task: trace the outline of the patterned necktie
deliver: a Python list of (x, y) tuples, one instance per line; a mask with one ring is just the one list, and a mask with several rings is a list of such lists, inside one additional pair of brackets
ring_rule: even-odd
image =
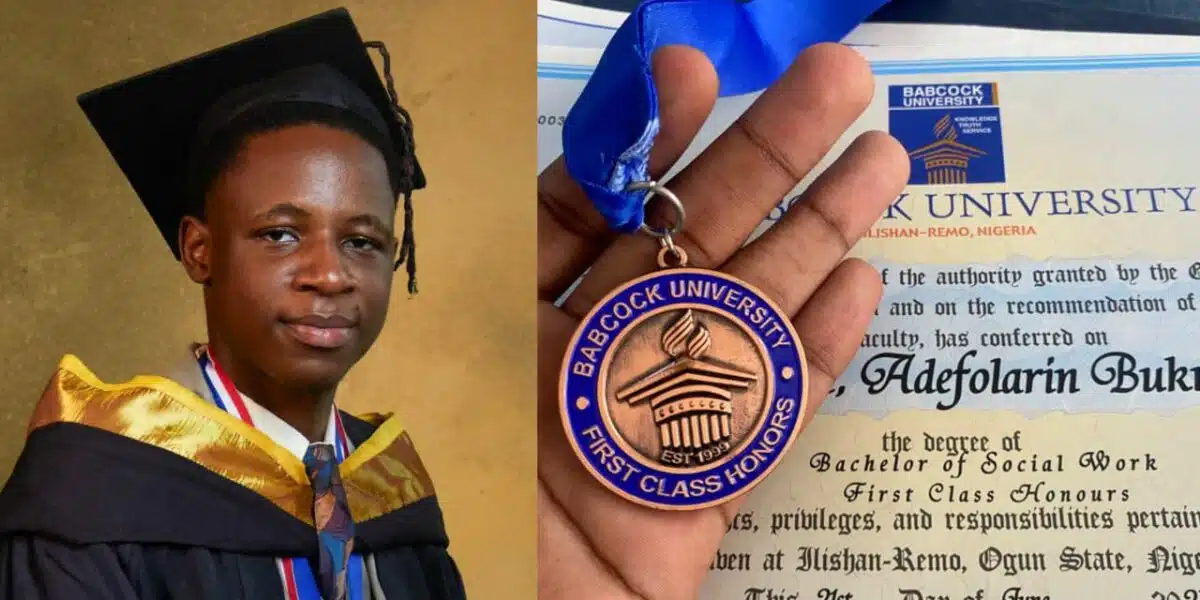
[(319, 548), (319, 567), (316, 574), (323, 600), (345, 600), (347, 596), (347, 568), (353, 545), (354, 525), (340, 477), (333, 446), (328, 443), (313, 443), (308, 448), (304, 460), (314, 493), (314, 520), (318, 536)]

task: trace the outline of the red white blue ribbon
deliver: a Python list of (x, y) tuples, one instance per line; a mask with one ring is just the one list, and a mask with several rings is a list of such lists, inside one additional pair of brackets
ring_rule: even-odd
[[(218, 407), (254, 428), (253, 420), (243, 398), (225, 372), (209, 354), (206, 347), (196, 354), (201, 371), (215, 403)], [(277, 558), (277, 564), (285, 590), (286, 600), (322, 600), (314, 572), (309, 561), (303, 557)], [(354, 552), (349, 561), (347, 577), (347, 592), (350, 600), (362, 600), (364, 592), (362, 556)], [(337, 462), (341, 463), (349, 453), (348, 441), (339, 412), (335, 410), (332, 415), (336, 422), (334, 447)]]

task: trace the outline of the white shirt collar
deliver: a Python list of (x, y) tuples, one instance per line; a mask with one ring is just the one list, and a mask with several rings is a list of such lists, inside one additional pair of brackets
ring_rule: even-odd
[[(239, 391), (237, 391), (246, 408), (254, 427), (265, 434), (277, 444), (286, 449), (302, 461), (311, 443), (306, 436), (270, 411)], [(332, 404), (323, 441), (332, 444), (336, 444), (338, 420), (336, 404)], [(347, 455), (354, 450), (353, 442), (346, 438)], [(205, 347), (197, 345), (193, 350), (195, 354)], [(214, 377), (214, 384), (219, 384)], [(194, 360), (192, 364), (198, 367)]]
[[(245, 395), (241, 394), (242, 399), (249, 413), (255, 428), (261, 431), (278, 444), (291, 452), (302, 461), (310, 444), (307, 437), (289, 424)], [(325, 434), (323, 441), (332, 444), (336, 444), (337, 437), (336, 430), (337, 425), (336, 412), (336, 407), (331, 407)]]

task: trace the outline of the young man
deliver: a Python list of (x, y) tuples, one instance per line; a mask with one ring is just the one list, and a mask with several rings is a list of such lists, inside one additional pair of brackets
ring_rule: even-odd
[[(410, 195), (426, 183), (416, 160), (409, 117), (398, 105), (384, 52), (385, 87), (347, 11), (336, 10), (86, 94), (80, 103), (189, 275), (203, 291), (209, 340), (188, 350), (177, 373), (109, 384), (100, 381), (74, 356), (65, 356), (34, 411), (25, 448), (0, 497), (0, 598), (16, 600), (125, 599), (381, 600), (465, 598), (462, 582), (452, 557), (431, 480), (407, 434), (394, 417), (375, 415), (355, 417), (337, 410), (333, 399), (340, 380), (374, 343), (385, 321), (394, 269), (406, 262), (410, 292), (416, 291)], [(394, 235), (398, 199), (405, 208), (402, 241)]]

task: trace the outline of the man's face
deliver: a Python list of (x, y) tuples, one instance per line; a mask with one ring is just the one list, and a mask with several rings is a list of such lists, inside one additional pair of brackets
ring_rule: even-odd
[(207, 282), (206, 299), (211, 338), (221, 340), (234, 358), (286, 386), (317, 387), (335, 385), (372, 345), (382, 329), (388, 306), (396, 247), (394, 228), (395, 206), (383, 155), (355, 134), (319, 125), (301, 125), (261, 134), (248, 140), (237, 160), (215, 181), (207, 198), (207, 224), (192, 223), (183, 227), (184, 262), (194, 280)]

